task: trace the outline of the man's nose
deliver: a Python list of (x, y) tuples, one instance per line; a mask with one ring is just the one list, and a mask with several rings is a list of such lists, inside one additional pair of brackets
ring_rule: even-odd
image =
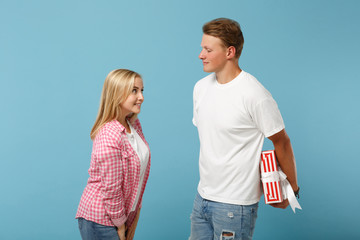
[(204, 55), (204, 50), (202, 50), (199, 55), (199, 59), (204, 59), (205, 58)]

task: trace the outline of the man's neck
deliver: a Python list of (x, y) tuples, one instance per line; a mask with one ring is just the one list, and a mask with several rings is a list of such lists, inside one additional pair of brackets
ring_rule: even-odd
[(242, 71), (238, 65), (236, 64), (228, 64), (230, 65), (226, 65), (221, 71), (215, 73), (217, 81), (221, 84), (225, 84), (231, 81), (237, 77), (241, 72)]

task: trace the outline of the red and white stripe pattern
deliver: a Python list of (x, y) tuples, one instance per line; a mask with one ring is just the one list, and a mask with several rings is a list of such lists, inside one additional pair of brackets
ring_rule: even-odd
[(266, 205), (267, 204), (282, 202), (283, 201), (281, 191), (280, 179), (272, 176), (272, 175), (277, 176), (278, 169), (277, 164), (276, 158), (274, 149), (269, 151), (263, 151), (261, 155), (261, 171), (264, 193), (264, 197)]

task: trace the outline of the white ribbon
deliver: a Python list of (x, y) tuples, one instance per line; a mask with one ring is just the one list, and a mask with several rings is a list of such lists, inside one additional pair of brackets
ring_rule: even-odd
[[(267, 173), (262, 172), (261, 175), (261, 179), (263, 183), (278, 181), (280, 181), (280, 175), (278, 171), (273, 171), (275, 172), (265, 172)], [(284, 173), (285, 177), (286, 179), (286, 176)]]
[(295, 213), (296, 208), (301, 209), (302, 209), (296, 198), (293, 190), (289, 182), (286, 178), (287, 178), (286, 174), (279, 168), (279, 170), (274, 172), (262, 173), (261, 174), (261, 179), (263, 183), (269, 182), (280, 181), (282, 192), (283, 200), (288, 199), (290, 205), (294, 213)]

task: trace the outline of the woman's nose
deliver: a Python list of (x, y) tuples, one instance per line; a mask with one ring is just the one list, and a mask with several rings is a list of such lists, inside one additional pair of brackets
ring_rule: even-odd
[(144, 99), (143, 93), (140, 91), (138, 95), (138, 100), (139, 100), (143, 101)]

